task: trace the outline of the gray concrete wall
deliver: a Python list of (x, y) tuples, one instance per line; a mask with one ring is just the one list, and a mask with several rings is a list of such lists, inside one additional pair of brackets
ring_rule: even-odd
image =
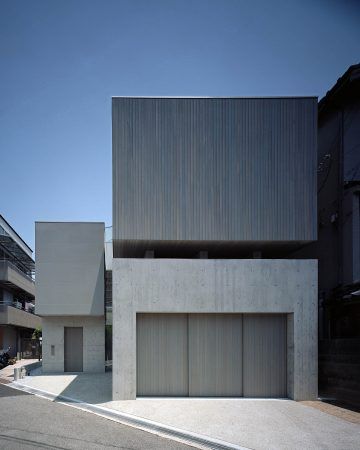
[(31, 278), (21, 271), (14, 265), (8, 261), (0, 261), (0, 281), (4, 281), (13, 284), (15, 289), (19, 289), (29, 294), (33, 297), (35, 296), (35, 283)]
[(260, 260), (148, 259), (113, 259), (113, 400), (134, 399), (136, 395), (136, 312), (201, 313), (284, 313), (288, 314), (288, 393), (289, 397), (299, 400), (316, 398), (317, 394), (317, 260)]
[(0, 308), (0, 324), (3, 324), (17, 326), (24, 328), (34, 329), (41, 326), (42, 320), (41, 322), (41, 317), (38, 316), (9, 305), (2, 305)]
[[(45, 373), (60, 372), (64, 372), (64, 327), (83, 327), (83, 372), (105, 372), (105, 328), (104, 317), (45, 317), (42, 319), (43, 353), (43, 362), (42, 366)], [(55, 354), (51, 356), (51, 346), (55, 345)]]
[(104, 223), (63, 223), (37, 222), (35, 227), (36, 239), (36, 313), (43, 316), (80, 316), (85, 315), (104, 316)]
[(113, 98), (113, 235), (116, 257), (124, 255), (116, 254), (120, 241), (133, 245), (135, 240), (154, 241), (309, 241), (317, 239), (316, 187), (317, 98)]

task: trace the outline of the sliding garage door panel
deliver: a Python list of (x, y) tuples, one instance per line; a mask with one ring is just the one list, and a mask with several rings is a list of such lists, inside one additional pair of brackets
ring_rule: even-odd
[(159, 395), (164, 396), (188, 396), (188, 319), (186, 314), (137, 314), (137, 394), (153, 396)]
[(242, 314), (189, 314), (189, 396), (242, 396)]
[(246, 314), (243, 318), (243, 356), (244, 360), (243, 373), (243, 393), (245, 397), (286, 397), (287, 393), (286, 382), (286, 356), (287, 352), (286, 347), (286, 315), (274, 314), (261, 315), (263, 314), (254, 315)]

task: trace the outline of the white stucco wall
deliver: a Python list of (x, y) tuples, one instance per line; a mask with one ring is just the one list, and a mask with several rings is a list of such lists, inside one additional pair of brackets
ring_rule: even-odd
[[(44, 373), (57, 372), (64, 372), (64, 327), (83, 327), (83, 372), (105, 372), (105, 328), (104, 317), (79, 317), (43, 317), (42, 322), (42, 326), (43, 346), (42, 350), (43, 354), (43, 360), (42, 365)], [(51, 345), (55, 345), (55, 352), (54, 356), (51, 355)]]
[(113, 400), (136, 398), (136, 312), (237, 313), (288, 313), (288, 396), (297, 400), (317, 398), (317, 260), (265, 260), (261, 259), (243, 260), (163, 259), (113, 259)]

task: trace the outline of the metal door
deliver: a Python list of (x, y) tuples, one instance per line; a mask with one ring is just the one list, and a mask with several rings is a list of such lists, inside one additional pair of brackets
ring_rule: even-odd
[(187, 314), (137, 314), (137, 395), (188, 396), (188, 319)]
[(242, 396), (242, 314), (189, 314), (189, 396)]
[(64, 327), (64, 372), (83, 372), (83, 327)]

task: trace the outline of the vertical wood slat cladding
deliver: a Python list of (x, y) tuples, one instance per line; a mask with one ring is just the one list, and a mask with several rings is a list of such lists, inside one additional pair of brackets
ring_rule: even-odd
[(316, 239), (316, 129), (317, 98), (122, 98), (113, 98), (113, 240), (192, 240), (277, 241), (288, 240), (307, 241)]

